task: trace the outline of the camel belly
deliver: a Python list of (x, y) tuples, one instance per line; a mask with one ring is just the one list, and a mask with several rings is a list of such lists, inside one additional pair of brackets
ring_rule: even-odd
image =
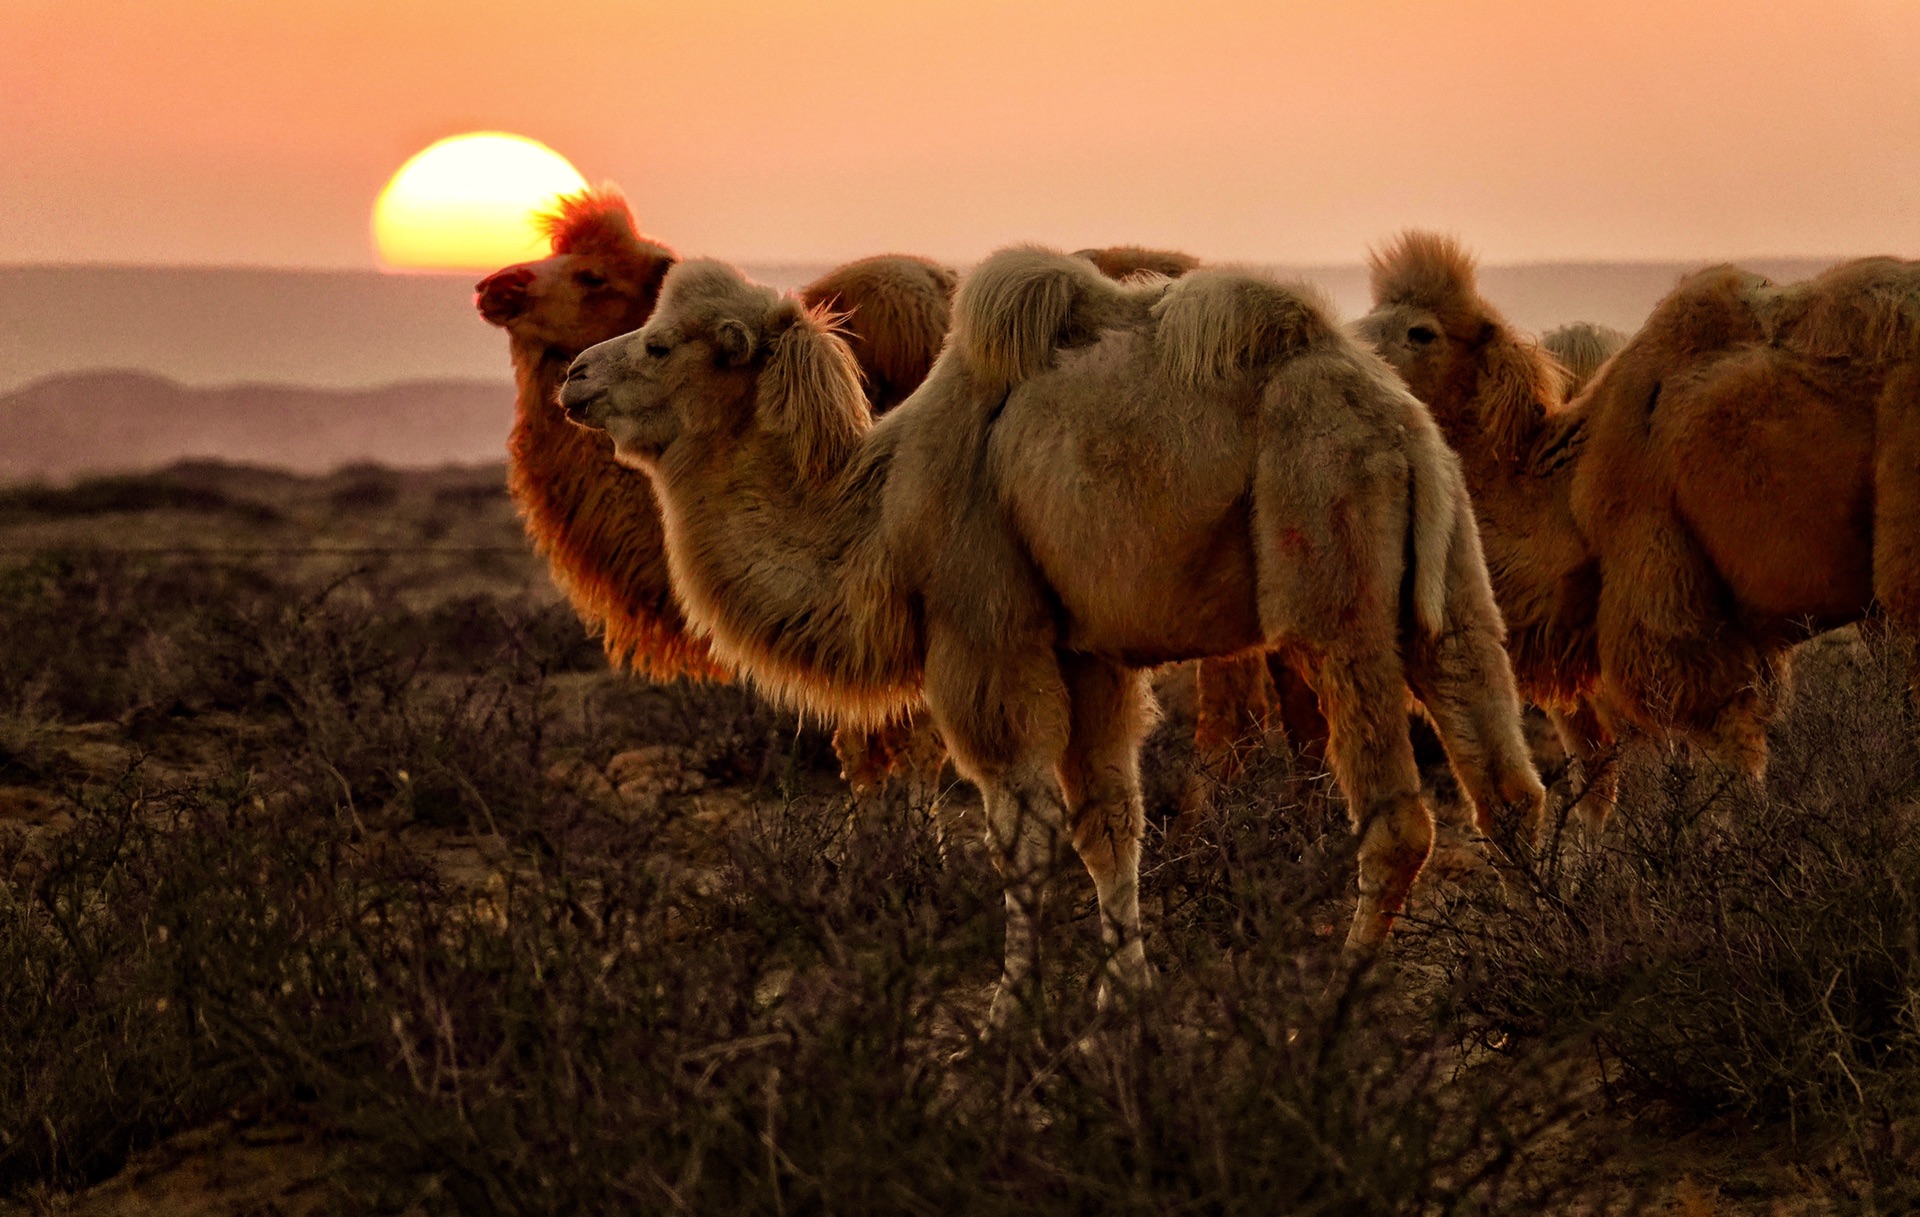
[[(1873, 440), (1872, 401), (1853, 404), (1819, 381), (1757, 351), (1722, 361), (1711, 374), (1657, 405), (1653, 431), (1672, 440), (1675, 504), (1734, 598), (1742, 615), (1758, 622), (1785, 624), (1805, 620), (1820, 628), (1857, 619), (1872, 597)], [(1671, 404), (1670, 416), (1663, 420), (1658, 412)]]
[(1248, 500), (1251, 471), (1246, 425), (1232, 409), (1154, 400), (1137, 380), (1096, 399), (1016, 391), (995, 428), (993, 458), (1003, 507), (1059, 607), (1062, 646), (1143, 665), (1241, 651), (1261, 640)]

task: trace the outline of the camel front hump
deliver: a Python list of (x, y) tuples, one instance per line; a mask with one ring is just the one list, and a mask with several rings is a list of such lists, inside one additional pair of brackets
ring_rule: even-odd
[[(1062, 646), (1142, 664), (1233, 652), (1261, 641), (1250, 506), (1249, 424), (1232, 408), (1196, 408), (1192, 396), (1164, 393), (1150, 374), (1132, 372), (1128, 361), (1118, 359), (1112, 372), (1089, 378), (1082, 369), (1099, 364), (1099, 353), (1014, 389), (992, 433), (991, 466), (1004, 510), (1062, 611)], [(1128, 339), (1114, 336), (1101, 346), (1122, 346)]]
[(1654, 437), (1669, 441), (1676, 507), (1745, 613), (1759, 625), (1826, 627), (1854, 620), (1873, 597), (1874, 419), (1868, 411), (1847, 408), (1850, 401), (1872, 399), (1872, 394), (1848, 393), (1822, 381), (1845, 372), (1820, 369), (1776, 350), (1756, 347), (1739, 351), (1715, 363), (1710, 375), (1684, 380), (1660, 396), (1651, 423)]

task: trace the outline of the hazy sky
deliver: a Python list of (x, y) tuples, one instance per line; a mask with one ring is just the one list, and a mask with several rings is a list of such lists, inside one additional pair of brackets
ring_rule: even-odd
[(367, 221), (375, 191), (408, 155), (444, 134), (491, 127), (533, 136), (630, 192), (645, 227), (682, 250), (748, 260), (819, 261), (896, 248), (965, 261), (1013, 240), (1176, 245), (1212, 258), (1349, 263), (1394, 229), (1417, 224), (1455, 230), (1492, 261), (1920, 252), (1920, 0), (1611, 3), (1444, 0), (988, 0), (689, 0), (0, 0), (0, 262), (120, 261), (370, 267)]

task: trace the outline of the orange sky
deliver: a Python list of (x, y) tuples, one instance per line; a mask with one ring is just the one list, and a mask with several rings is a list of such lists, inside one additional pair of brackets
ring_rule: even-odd
[(649, 229), (682, 250), (746, 260), (819, 261), (896, 248), (964, 261), (1012, 240), (1176, 245), (1213, 258), (1349, 263), (1396, 227), (1419, 224), (1454, 229), (1493, 261), (1895, 252), (1920, 257), (1920, 3), (1915, 0), (1617, 3), (1438, 0), (981, 0), (700, 0), (679, 5), (620, 0), (0, 0), (0, 262), (107, 261), (370, 267), (367, 215), (377, 189), (406, 156), (446, 133), (489, 127), (529, 134), (568, 155), (588, 177), (621, 181)]

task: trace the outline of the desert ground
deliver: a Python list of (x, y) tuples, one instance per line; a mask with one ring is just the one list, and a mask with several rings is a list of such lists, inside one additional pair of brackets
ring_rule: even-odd
[[(1351, 900), (1352, 844), (1329, 779), (1279, 738), (1246, 741), (1249, 769), (1224, 789), (1194, 771), (1179, 671), (1161, 679), (1166, 716), (1148, 754), (1152, 829), (1143, 884), (1156, 986), (1135, 1004), (1099, 1010), (1088, 982), (1101, 951), (1090, 887), (1071, 864), (1057, 885), (1043, 999), (1008, 1037), (980, 1037), (999, 958), (999, 900), (968, 788), (951, 784), (934, 807), (852, 804), (839, 781), (825, 728), (772, 711), (743, 687), (650, 684), (610, 671), (528, 549), (494, 465), (409, 473), (358, 465), (319, 477), (198, 461), (156, 473), (0, 490), (0, 1212), (32, 1213), (610, 1212), (1893, 1213), (1920, 1205), (1920, 755), (1900, 657), (1868, 632), (1808, 644), (1763, 794), (1679, 751), (1630, 754), (1618, 814), (1598, 844), (1557, 829), (1525, 870), (1497, 874), (1463, 829), (1452, 829), (1379, 965), (1349, 970), (1337, 950)], [(1570, 779), (1549, 763), (1560, 808)]]

